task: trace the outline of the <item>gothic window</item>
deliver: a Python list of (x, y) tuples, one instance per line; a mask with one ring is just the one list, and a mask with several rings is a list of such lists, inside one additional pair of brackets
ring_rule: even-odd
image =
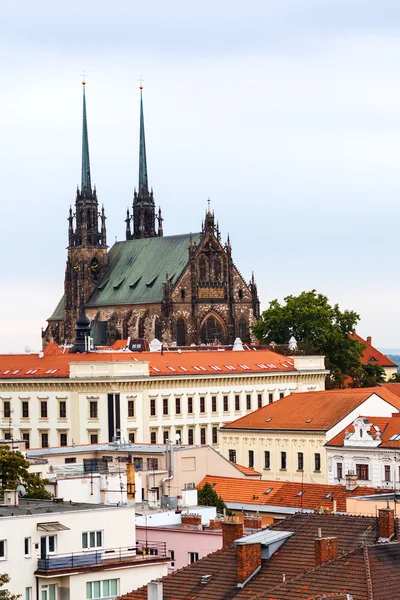
[(180, 294), (181, 292), (181, 299), (184, 300), (186, 296), (186, 290), (183, 288), (182, 287)]
[(204, 322), (201, 327), (200, 336), (201, 334), (201, 342), (205, 344), (212, 344), (215, 342), (225, 343), (226, 339), (225, 327), (214, 315), (210, 315)]
[(203, 254), (200, 258), (199, 262), (200, 274), (200, 281), (205, 282), (203, 281), (208, 281), (208, 263), (207, 259)]
[(158, 317), (155, 319), (154, 326), (154, 331), (155, 339), (162, 341), (162, 331), (160, 319)]
[(215, 259), (214, 265), (214, 269), (215, 281), (222, 281), (223, 279), (222, 270), (223, 272), (222, 258), (218, 256)]
[(246, 320), (243, 318), (239, 320), (238, 329), (238, 334), (241, 340), (243, 341), (247, 341), (248, 337), (248, 329)]
[(90, 209), (87, 209), (87, 228), (90, 229), (91, 227), (91, 214)]
[(180, 346), (185, 346), (186, 344), (186, 328), (185, 323), (183, 318), (178, 318), (176, 325), (176, 337), (177, 345)]
[(139, 319), (138, 328), (138, 338), (144, 338), (144, 324), (145, 320), (143, 316), (142, 318)]
[(238, 291), (238, 296), (241, 301), (243, 298), (243, 290), (240, 288)]
[(151, 234), (153, 231), (154, 227), (154, 223), (151, 212), (150, 211), (146, 211), (145, 216), (145, 230), (147, 234)]

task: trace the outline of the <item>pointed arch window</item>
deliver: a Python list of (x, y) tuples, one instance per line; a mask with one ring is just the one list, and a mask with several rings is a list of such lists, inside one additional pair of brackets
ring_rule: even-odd
[(226, 342), (226, 327), (222, 320), (218, 319), (216, 316), (211, 314), (206, 318), (201, 327), (200, 335), (201, 337), (201, 342), (204, 344), (212, 344), (218, 342), (225, 344)]
[(154, 331), (155, 339), (162, 341), (162, 331), (160, 319), (157, 316), (154, 323)]
[(138, 328), (138, 338), (142, 338), (146, 337), (144, 335), (145, 326), (144, 328), (145, 322), (145, 321), (144, 317), (143, 317), (139, 319)]
[(214, 265), (214, 269), (215, 281), (219, 282), (223, 281), (223, 268), (222, 259), (219, 255), (215, 258)]
[(200, 281), (204, 282), (209, 280), (208, 279), (208, 271), (209, 273), (208, 265), (208, 261), (206, 257), (207, 256), (201, 255), (199, 261)]
[(244, 341), (248, 341), (249, 334), (248, 331), (248, 326), (246, 321), (243, 317), (239, 320), (238, 329), (238, 334), (241, 340)]
[(186, 344), (186, 327), (184, 319), (180, 317), (180, 318), (177, 319), (176, 328), (176, 337), (177, 345), (180, 346), (185, 346)]

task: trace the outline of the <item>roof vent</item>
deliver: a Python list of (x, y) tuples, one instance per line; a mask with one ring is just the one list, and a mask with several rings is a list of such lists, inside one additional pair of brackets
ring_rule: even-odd
[(208, 583), (212, 577), (212, 575), (210, 574), (208, 575), (202, 575), (201, 578), (200, 583), (204, 585), (208, 584)]
[(266, 418), (266, 422), (270, 422), (272, 419), (270, 416), (267, 420)]
[(244, 350), (242, 340), (238, 337), (237, 337), (234, 342), (232, 350), (235, 351), (242, 351)]
[(312, 418), (311, 418), (307, 420), (306, 423), (311, 423), (312, 422)]

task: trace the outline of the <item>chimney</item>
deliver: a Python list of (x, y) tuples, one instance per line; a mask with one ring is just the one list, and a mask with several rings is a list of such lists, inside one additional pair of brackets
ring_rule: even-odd
[(393, 535), (395, 531), (395, 527), (394, 510), (389, 507), (385, 508), (379, 509), (378, 523), (379, 535), (379, 541), (386, 541), (390, 539)]
[(222, 522), (223, 546), (223, 548), (229, 547), (233, 544), (235, 540), (242, 538), (244, 534), (243, 524), (233, 520), (226, 520)]
[(338, 537), (322, 537), (321, 527), (318, 530), (318, 537), (314, 540), (315, 556), (315, 562), (316, 566), (317, 566), (334, 559), (338, 556)]
[(147, 600), (163, 600), (163, 585), (161, 581), (150, 581), (147, 586)]
[(366, 341), (367, 345), (371, 346), (372, 344), (372, 340), (371, 336), (367, 336), (367, 337)]
[(354, 472), (350, 471), (346, 474), (345, 478), (346, 482), (346, 491), (353, 491), (358, 487), (357, 476)]
[(19, 504), (19, 500), (18, 491), (16, 490), (5, 490), (4, 493), (4, 505), (8, 506), (17, 507)]
[(244, 543), (236, 544), (237, 577), (237, 587), (244, 587), (249, 580), (261, 569), (261, 544), (259, 543), (247, 544), (245, 541)]
[[(135, 469), (134, 464), (133, 462), (129, 462), (126, 464), (127, 486), (127, 496), (128, 500), (134, 500), (135, 498)], [(133, 459), (130, 455), (130, 461)]]
[(247, 529), (253, 529), (258, 530), (263, 528), (261, 516), (255, 515), (244, 515), (244, 528)]

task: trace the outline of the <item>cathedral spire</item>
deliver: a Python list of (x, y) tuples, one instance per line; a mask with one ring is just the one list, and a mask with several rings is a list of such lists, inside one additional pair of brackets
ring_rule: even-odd
[(86, 82), (84, 78), (82, 82), (83, 88), (83, 110), (82, 133), (82, 167), (81, 186), (82, 192), (85, 188), (87, 192), (91, 191), (91, 182), (90, 169), (89, 152), (88, 133), (87, 124), (86, 103), (85, 88)]
[(139, 153), (139, 185), (138, 187), (139, 195), (148, 195), (148, 187), (147, 164), (146, 154), (145, 137), (144, 119), (143, 104), (143, 99), (142, 92), (144, 86), (140, 85), (140, 130)]

